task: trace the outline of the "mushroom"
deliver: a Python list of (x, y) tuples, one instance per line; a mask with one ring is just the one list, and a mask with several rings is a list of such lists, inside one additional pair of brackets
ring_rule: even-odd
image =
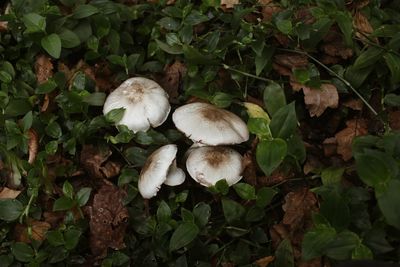
[(224, 147), (202, 146), (204, 147), (193, 148), (189, 154), (186, 163), (186, 167), (188, 172), (193, 179), (202, 185), (207, 187), (212, 186), (221, 179), (225, 179), (230, 186), (238, 182), (242, 178), (241, 174), (244, 168), (242, 161), (242, 156), (236, 151), (228, 147)]
[(228, 144), (236, 144), (244, 142), (249, 139), (249, 133), (246, 123), (238, 116), (231, 112), (207, 103), (196, 102), (194, 103), (187, 104), (176, 109), (172, 117), (175, 126), (189, 138), (193, 141), (200, 144), (214, 146)]
[(156, 196), (163, 183), (172, 186), (178, 185), (184, 182), (185, 178), (185, 174), (181, 169), (176, 167), (176, 160), (177, 146), (174, 144), (169, 144), (161, 147), (154, 151), (147, 159), (141, 171), (138, 183), (138, 188), (141, 195), (146, 199)]
[(171, 109), (168, 99), (168, 95), (160, 85), (149, 79), (140, 77), (136, 77), (125, 80), (121, 85), (108, 95), (103, 108), (103, 113), (105, 114), (114, 109), (121, 108), (125, 108), (125, 112), (118, 124), (124, 124), (135, 133), (139, 131), (146, 131), (151, 127), (156, 127), (162, 124), (166, 120)]

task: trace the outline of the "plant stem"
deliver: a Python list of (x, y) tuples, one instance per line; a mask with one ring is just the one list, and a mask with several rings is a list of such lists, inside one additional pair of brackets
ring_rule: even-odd
[(273, 82), (273, 80), (261, 77), (259, 77), (255, 75), (245, 72), (238, 70), (229, 66), (225, 64), (222, 64), (222, 66), (226, 69), (231, 70), (231, 71), (239, 73), (245, 76), (260, 80), (267, 82)]
[(298, 50), (297, 50), (278, 48), (278, 49), (282, 51), (291, 52), (307, 56), (309, 58), (326, 70), (337, 78), (341, 81), (355, 93), (375, 116), (379, 115), (378, 114), (378, 113), (368, 102), (350, 83), (327, 66), (321, 62), (317, 59), (306, 52)]

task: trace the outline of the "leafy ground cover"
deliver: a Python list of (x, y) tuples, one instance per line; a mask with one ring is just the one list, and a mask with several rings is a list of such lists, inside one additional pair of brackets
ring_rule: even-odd
[[(0, 196), (0, 266), (232, 266), (329, 266), (348, 259), (374, 259), (395, 262), (400, 260), (400, 134), (400, 97), (398, 90), (400, 79), (400, 8), (397, 1), (360, 0), (264, 0), (254, 1), (220, 0), (191, 1), (79, 0), (13, 0), (1, 2), (0, 41), (0, 156), (1, 187)], [(245, 120), (251, 133), (250, 141), (234, 147), (244, 156), (245, 168), (242, 181), (229, 188), (223, 179), (211, 188), (201, 186), (189, 178), (179, 187), (163, 186), (155, 198), (146, 201), (138, 194), (137, 183), (141, 168), (150, 153), (164, 144), (178, 144), (178, 165), (184, 166), (184, 154), (191, 144), (174, 126), (170, 118), (160, 127), (135, 134), (123, 126), (114, 127), (124, 111), (117, 109), (103, 116), (102, 109), (106, 96), (124, 80), (135, 75), (157, 80), (168, 93), (173, 110), (187, 102), (205, 101), (234, 112)]]

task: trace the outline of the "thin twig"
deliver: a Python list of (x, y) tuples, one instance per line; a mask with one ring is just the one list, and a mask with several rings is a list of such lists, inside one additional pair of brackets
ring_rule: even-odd
[(261, 80), (267, 82), (273, 82), (273, 80), (261, 77), (259, 77), (255, 75), (245, 72), (238, 70), (229, 66), (225, 64), (222, 64), (222, 66), (226, 69), (242, 74), (242, 75), (250, 77), (256, 79)]

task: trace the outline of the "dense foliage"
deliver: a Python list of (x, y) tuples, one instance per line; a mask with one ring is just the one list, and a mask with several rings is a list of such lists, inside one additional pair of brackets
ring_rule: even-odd
[[(0, 167), (2, 187), (0, 194), (0, 266), (94, 266), (277, 266), (315, 266), (350, 259), (377, 259), (396, 262), (400, 261), (400, 134), (399, 87), (400, 79), (400, 8), (397, 1), (361, 0), (262, 0), (258, 1), (210, 0), (193, 2), (186, 0), (167, 1), (55, 0), (13, 0), (1, 2), (0, 33)], [(163, 144), (178, 143), (178, 165), (184, 166), (184, 153), (191, 145), (189, 140), (175, 128), (170, 118), (160, 127), (135, 134), (123, 126), (114, 127), (125, 110), (118, 109), (103, 115), (102, 106), (107, 95), (125, 79), (135, 75), (157, 80), (168, 92), (173, 109), (189, 101), (206, 101), (235, 113), (245, 120), (252, 135), (248, 142), (234, 147), (244, 155), (246, 165), (241, 182), (229, 188), (224, 179), (211, 188), (202, 187), (189, 178), (183, 185), (176, 187), (163, 186), (155, 198), (144, 200), (137, 191), (138, 176), (147, 156)]]

